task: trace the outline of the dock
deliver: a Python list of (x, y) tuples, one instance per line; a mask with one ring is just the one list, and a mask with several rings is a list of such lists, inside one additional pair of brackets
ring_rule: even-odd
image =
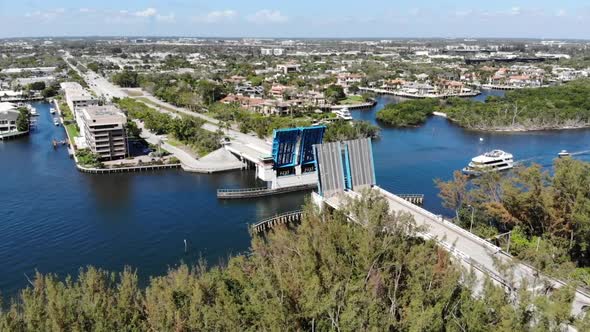
[(21, 131), (17, 132), (12, 132), (4, 133), (0, 133), (0, 140), (7, 140), (14, 139), (25, 136), (30, 132), (28, 131), (19, 132)]
[(77, 164), (76, 166), (79, 171), (83, 173), (96, 174), (107, 174), (120, 173), (143, 172), (172, 169), (178, 169), (182, 166), (179, 164), (169, 164), (157, 165), (135, 166), (130, 167), (110, 168), (89, 168), (81, 166)]
[(391, 90), (363, 87), (358, 88), (362, 91), (372, 92), (379, 94), (393, 95), (399, 97), (413, 99), (421, 99), (432, 98), (445, 99), (454, 97), (465, 98), (469, 98), (477, 96), (481, 94), (481, 92), (477, 91), (457, 93), (431, 94), (417, 94), (409, 93), (397, 90)]
[(217, 199), (242, 199), (255, 198), (288, 193), (302, 191), (309, 191), (313, 190), (317, 188), (317, 184), (313, 183), (314, 184), (308, 184), (278, 188), (255, 188), (233, 189), (217, 189)]

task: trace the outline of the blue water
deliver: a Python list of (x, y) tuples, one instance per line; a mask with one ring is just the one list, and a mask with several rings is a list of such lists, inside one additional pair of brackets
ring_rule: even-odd
[[(0, 293), (8, 297), (27, 284), (25, 273), (30, 277), (37, 270), (44, 273), (76, 274), (80, 266), (93, 265), (112, 270), (120, 270), (126, 265), (136, 268), (144, 282), (149, 275), (160, 275), (181, 261), (192, 264), (201, 256), (215, 264), (233, 254), (247, 250), (250, 242), (247, 225), (268, 216), (299, 208), (304, 202), (305, 194), (292, 194), (255, 200), (222, 202), (215, 199), (216, 188), (253, 186), (255, 182), (254, 172), (234, 172), (217, 175), (200, 175), (174, 171), (110, 175), (90, 175), (77, 172), (64, 147), (53, 150), (51, 143), (52, 138), (65, 139), (63, 128), (53, 126), (48, 104), (34, 104), (40, 114), (38, 128), (29, 137), (0, 143)], [(513, 153), (516, 159), (534, 161), (550, 167), (553, 159), (562, 148), (572, 152), (590, 150), (590, 130), (579, 130), (507, 134), (466, 131), (441, 118), (433, 117), (423, 127), (408, 129), (383, 128), (380, 139), (373, 141), (378, 184), (395, 193), (425, 193), (425, 207), (436, 213), (447, 213), (441, 206), (433, 180), (450, 178), (453, 171), (462, 168), (472, 157), (490, 149), (499, 148)], [(371, 110), (353, 112), (353, 117), (374, 122), (375, 112), (387, 103), (399, 101), (392, 97), (379, 97), (377, 106)], [(188, 240), (189, 250), (184, 252), (184, 239)], [(588, 161), (588, 154), (575, 157)]]
[[(434, 181), (437, 178), (445, 180), (452, 178), (452, 173), (465, 167), (472, 157), (493, 149), (501, 149), (513, 154), (516, 161), (522, 161), (525, 165), (534, 162), (542, 165), (549, 170), (558, 152), (566, 148), (569, 152), (589, 151), (573, 158), (590, 161), (590, 129), (535, 132), (509, 133), (495, 133), (465, 130), (440, 117), (431, 117), (424, 125), (417, 128), (399, 129), (384, 127), (375, 120), (375, 113), (389, 103), (397, 103), (401, 99), (391, 96), (378, 97), (378, 104), (370, 110), (352, 112), (353, 118), (369, 121), (381, 127), (381, 137), (373, 141), (373, 151), (378, 185), (394, 193), (413, 193), (425, 195), (425, 208), (436, 213), (443, 214), (450, 213), (442, 207)], [(503, 95), (502, 91), (487, 90), (475, 99), (482, 101), (489, 95)], [(485, 140), (480, 143), (480, 137)]]
[[(255, 172), (234, 172), (217, 175), (198, 175), (172, 170), (158, 172), (109, 175), (90, 175), (77, 172), (64, 146), (55, 151), (51, 145), (52, 138), (65, 139), (64, 128), (54, 126), (48, 104), (34, 104), (39, 112), (38, 129), (27, 138), (0, 143), (0, 293), (7, 296), (26, 285), (25, 272), (29, 277), (37, 270), (44, 273), (75, 274), (80, 266), (93, 265), (112, 270), (121, 270), (126, 264), (136, 268), (144, 281), (151, 275), (163, 275), (169, 266), (173, 266), (182, 261), (192, 264), (201, 256), (211, 264), (216, 264), (230, 255), (248, 250), (250, 242), (247, 225), (280, 212), (298, 209), (304, 203), (304, 194), (295, 194), (250, 201), (217, 201), (216, 189), (225, 187), (252, 186), (255, 181)], [(188, 241), (188, 253), (184, 252), (184, 238)]]

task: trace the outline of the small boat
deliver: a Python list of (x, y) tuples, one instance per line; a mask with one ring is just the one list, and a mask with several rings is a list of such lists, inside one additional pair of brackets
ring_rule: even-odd
[(60, 124), (59, 120), (57, 118), (55, 119), (54, 120), (54, 124), (55, 126), (59, 126)]
[(494, 151), (487, 152), (481, 155), (474, 157), (467, 167), (463, 168), (463, 173), (469, 175), (477, 176), (487, 172), (493, 172), (502, 171), (510, 169), (514, 167), (513, 155), (509, 153), (505, 152), (501, 150), (492, 150)]
[(483, 142), (484, 140), (483, 136), (482, 138), (481, 136), (479, 139), (480, 142)]
[(349, 121), (353, 119), (350, 112), (348, 108), (342, 108), (344, 109), (336, 110), (332, 111), (332, 113), (336, 114), (337, 118), (347, 121)]
[(54, 108), (50, 108), (50, 114), (55, 114), (55, 112), (56, 112)]
[(571, 154), (566, 150), (562, 150), (558, 153), (558, 157), (561, 158), (571, 156)]
[(37, 116), (39, 115), (36, 109), (35, 108), (31, 108), (30, 111), (30, 115), (33, 116)]

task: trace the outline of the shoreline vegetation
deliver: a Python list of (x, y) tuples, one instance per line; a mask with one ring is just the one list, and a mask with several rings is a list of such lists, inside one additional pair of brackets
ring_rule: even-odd
[(447, 100), (411, 100), (396, 104), (390, 104), (377, 113), (377, 120), (387, 125), (398, 127), (409, 127), (422, 125), (435, 111), (438, 115), (445, 114), (447, 119), (465, 129), (495, 132), (516, 132), (577, 129), (590, 128), (590, 80), (582, 79), (558, 86), (510, 91), (503, 97), (488, 97), (485, 103), (457, 98), (451, 98)]
[(590, 234), (590, 163), (568, 158), (556, 158), (552, 172), (546, 171), (537, 163), (528, 167), (520, 166), (505, 174), (491, 173), (472, 179), (457, 170), (449, 181), (435, 180), (444, 207), (455, 212), (455, 220), (458, 225), (505, 248), (515, 257), (527, 263), (545, 274), (574, 283), (586, 289), (590, 289), (590, 258), (588, 247)]
[[(37, 274), (6, 310), (0, 310), (0, 331), (11, 331), (250, 331), (333, 330), (340, 331), (372, 330), (379, 331), (439, 331), (443, 330), (494, 331), (500, 326), (506, 331), (557, 330), (564, 325), (574, 325), (582, 331), (587, 329), (590, 323), (587, 318), (572, 317), (570, 311), (574, 289), (570, 287), (554, 290), (549, 297), (542, 293), (534, 294), (523, 289), (511, 296), (488, 280), (483, 283), (480, 296), (475, 296), (472, 290), (475, 276), (464, 270), (433, 240), (425, 241), (416, 235), (421, 230), (409, 215), (390, 213), (386, 200), (375, 192), (366, 191), (361, 198), (349, 201), (347, 213), (322, 211), (307, 203), (302, 224), (294, 230), (282, 225), (263, 237), (253, 237), (249, 253), (230, 258), (226, 264), (208, 268), (201, 259), (193, 268), (183, 264), (170, 270), (164, 275), (151, 277), (146, 286), (141, 286), (136, 271), (128, 267), (117, 274), (92, 267), (82, 268), (76, 278), (68, 277), (63, 280), (53, 274)], [(357, 220), (365, 220), (363, 226), (346, 221), (348, 212)]]

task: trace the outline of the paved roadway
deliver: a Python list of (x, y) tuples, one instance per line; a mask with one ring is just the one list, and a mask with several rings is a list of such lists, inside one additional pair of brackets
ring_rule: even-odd
[(200, 159), (196, 159), (196, 157), (190, 153), (184, 150), (174, 146), (166, 142), (165, 137), (159, 136), (148, 130), (144, 126), (142, 122), (135, 120), (138, 126), (142, 131), (141, 137), (151, 144), (159, 145), (180, 160), (183, 169), (188, 172), (209, 173), (243, 169), (244, 164), (229, 152), (222, 148), (215, 151)]
[[(453, 254), (467, 268), (473, 267), (477, 277), (488, 275), (497, 283), (509, 289), (518, 289), (526, 281), (528, 289), (534, 291), (538, 294), (545, 292), (545, 283), (549, 284), (556, 289), (565, 286), (564, 282), (540, 275), (532, 268), (515, 260), (500, 248), (448, 221), (404, 200), (396, 195), (392, 194), (381, 188), (375, 187), (388, 200), (390, 211), (402, 211), (410, 213), (414, 218), (417, 225), (426, 227), (426, 232), (418, 235), (428, 239), (434, 239)], [(586, 306), (590, 306), (590, 294), (580, 289), (576, 292), (572, 307), (572, 314), (576, 316), (583, 312)], [(340, 195), (324, 200), (327, 204), (337, 209), (342, 207), (345, 202)], [(502, 271), (501, 265), (506, 266), (513, 266), (513, 275), (508, 275)], [(353, 192), (346, 192), (347, 196), (353, 198), (361, 195)], [(482, 278), (476, 287), (481, 288)]]

